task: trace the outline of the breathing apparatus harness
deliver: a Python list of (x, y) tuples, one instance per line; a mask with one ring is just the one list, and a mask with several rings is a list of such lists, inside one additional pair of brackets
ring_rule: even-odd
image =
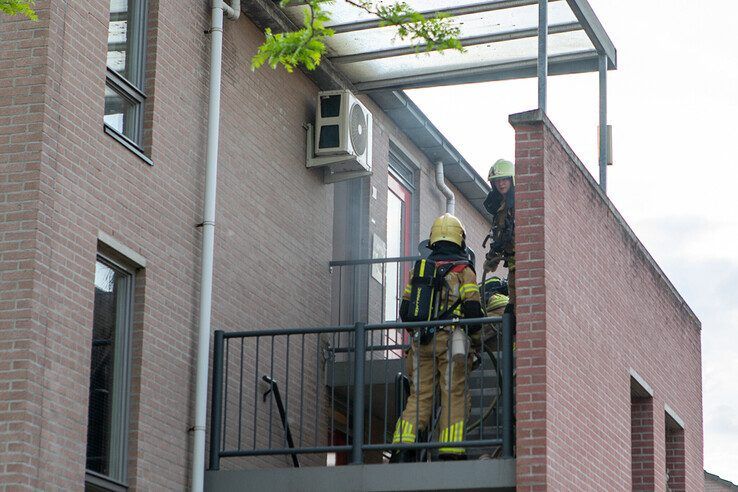
[[(446, 277), (451, 272), (461, 272), (467, 267), (472, 266), (469, 260), (462, 260), (458, 261), (441, 259), (437, 260), (426, 259), (416, 261), (410, 283), (410, 297), (407, 311), (402, 317), (404, 321), (431, 321), (447, 319), (451, 319), (454, 312), (462, 301), (460, 296), (449, 306), (449, 299), (450, 291)], [(428, 326), (413, 330), (413, 338), (423, 345), (429, 343), (435, 334), (442, 327), (434, 326)], [(440, 313), (441, 307), (441, 296), (445, 286), (446, 293), (444, 305), (448, 306)]]

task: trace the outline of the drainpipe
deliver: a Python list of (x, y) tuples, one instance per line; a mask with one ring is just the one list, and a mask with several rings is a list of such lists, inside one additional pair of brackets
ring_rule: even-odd
[(191, 477), (191, 491), (202, 492), (204, 484), (207, 393), (211, 312), (216, 194), (220, 107), (223, 22), (224, 15), (234, 21), (240, 16), (240, 0), (233, 0), (232, 6), (228, 6), (221, 0), (212, 0), (211, 13), (211, 46), (207, 152), (202, 230), (202, 247), (201, 268), (196, 381), (194, 438)]
[(436, 183), (439, 190), (443, 193), (446, 198), (446, 212), (455, 215), (455, 197), (453, 192), (446, 184), (444, 180), (444, 170), (442, 161), (437, 161), (435, 165), (435, 169)]

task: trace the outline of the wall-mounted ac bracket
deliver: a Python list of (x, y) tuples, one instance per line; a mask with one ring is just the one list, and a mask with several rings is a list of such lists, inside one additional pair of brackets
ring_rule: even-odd
[(324, 167), (324, 183), (328, 184), (350, 179), (372, 175), (372, 171), (366, 169), (356, 160), (356, 156), (348, 155), (318, 156), (313, 155), (315, 133), (314, 126), (309, 123), (305, 125), (307, 141), (306, 144), (306, 168)]

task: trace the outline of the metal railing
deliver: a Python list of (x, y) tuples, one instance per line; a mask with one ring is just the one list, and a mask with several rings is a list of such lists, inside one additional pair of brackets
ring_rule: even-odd
[(405, 256), (399, 257), (347, 260), (334, 260), (329, 262), (333, 283), (332, 287), (335, 303), (332, 321), (336, 324), (342, 324), (373, 320), (378, 322), (395, 321), (398, 317), (399, 304), (405, 284), (409, 279), (409, 275), (414, 263), (422, 256)]
[[(430, 452), (442, 447), (461, 447), (471, 450), (500, 449), (503, 457), (513, 456), (513, 328), (510, 316), (411, 323), (394, 322), (374, 324), (357, 323), (330, 327), (279, 329), (228, 333), (216, 330), (215, 335), (211, 400), (210, 470), (218, 470), (222, 458), (312, 454), (334, 453), (355, 464), (386, 461), (388, 450), (426, 449)], [(401, 344), (374, 343), (385, 339), (389, 330), (415, 329), (428, 326), (468, 330), (470, 326), (483, 326), (485, 354), (490, 358), (475, 368), (472, 352), (465, 365), (465, 387), (471, 396), (465, 413), (474, 414), (475, 405), (477, 410), (478, 427), (464, 435), (464, 440), (451, 443), (438, 441), (432, 430), (427, 442), (391, 443), (397, 416), (394, 403), (401, 393), (395, 389), (397, 373), (405, 373), (404, 358), (395, 359), (386, 357), (388, 351), (408, 348)], [(284, 405), (278, 417), (273, 411), (273, 399), (261, 402), (259, 388), (264, 375), (279, 381)]]

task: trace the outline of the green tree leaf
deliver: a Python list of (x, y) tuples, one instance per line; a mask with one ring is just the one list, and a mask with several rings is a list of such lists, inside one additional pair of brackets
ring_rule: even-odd
[(37, 21), (38, 17), (33, 8), (35, 1), (33, 0), (0, 0), (0, 12), (9, 15), (23, 15), (32, 20)]
[[(295, 67), (302, 66), (311, 71), (318, 67), (326, 50), (325, 39), (334, 35), (334, 31), (324, 25), (331, 20), (329, 11), (325, 10), (324, 5), (333, 4), (335, 0), (306, 0), (304, 12), (303, 25), (298, 31), (273, 34), (269, 28), (265, 30), (265, 40), (251, 60), (251, 67), (253, 71), (266, 63), (274, 69), (281, 66), (291, 73)], [(447, 14), (438, 13), (428, 16), (414, 10), (404, 0), (387, 5), (364, 0), (343, 0), (348, 4), (379, 17), (381, 26), (397, 26), (397, 36), (403, 40), (409, 39), (418, 53), (427, 53), (451, 49), (459, 51), (465, 51), (459, 39), (460, 30)], [(289, 6), (292, 0), (281, 0), (279, 4), (283, 7)]]

